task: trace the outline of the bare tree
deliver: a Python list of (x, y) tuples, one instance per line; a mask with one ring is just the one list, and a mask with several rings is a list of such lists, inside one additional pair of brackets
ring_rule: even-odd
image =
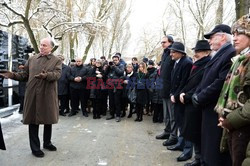
[(250, 12), (249, 9), (250, 11), (250, 1), (248, 0), (235, 0), (236, 10), (236, 19), (238, 19), (242, 16)]

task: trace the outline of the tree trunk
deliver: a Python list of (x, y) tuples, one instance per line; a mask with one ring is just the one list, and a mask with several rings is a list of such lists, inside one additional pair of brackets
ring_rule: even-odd
[(235, 0), (236, 12), (236, 20), (237, 20), (244, 15), (249, 13), (250, 3), (250, 1), (248, 0)]
[(216, 24), (221, 24), (223, 21), (223, 6), (224, 0), (219, 0), (219, 4), (216, 12), (216, 19), (215, 24), (218, 25)]

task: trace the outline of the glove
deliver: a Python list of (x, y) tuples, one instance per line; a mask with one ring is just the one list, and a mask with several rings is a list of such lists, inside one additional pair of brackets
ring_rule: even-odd
[(12, 72), (8, 71), (1, 71), (0, 76), (2, 76), (7, 79), (9, 78), (12, 79), (14, 78), (14, 74)]
[(199, 103), (197, 94), (193, 94), (192, 97), (192, 102), (194, 106), (194, 107), (198, 107), (200, 103)]
[(47, 72), (44, 70), (43, 69), (41, 73), (34, 76), (35, 78), (40, 79), (45, 79), (47, 76)]
[(233, 131), (234, 130), (233, 126), (229, 123), (227, 119), (226, 119), (222, 122), (222, 126), (230, 131)]

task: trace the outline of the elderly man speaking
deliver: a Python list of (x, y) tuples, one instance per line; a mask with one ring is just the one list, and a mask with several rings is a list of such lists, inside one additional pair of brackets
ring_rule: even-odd
[(57, 81), (60, 77), (61, 73), (62, 63), (60, 59), (52, 54), (51, 52), (54, 45), (53, 41), (49, 38), (43, 38), (40, 43), (40, 53), (33, 56), (29, 58), (25, 65), (23, 73), (15, 73), (8, 71), (1, 73), (3, 77), (21, 81), (27, 81), (26, 88), (26, 92), (24, 102), (23, 124), (29, 124), (29, 137), (31, 150), (33, 155), (37, 157), (43, 157), (44, 155), (40, 148), (40, 141), (38, 135), (39, 128), (39, 124), (44, 124), (43, 147), (50, 151), (56, 151), (57, 149), (51, 142), (52, 128), (52, 124), (58, 123), (58, 115), (59, 113), (57, 91)]

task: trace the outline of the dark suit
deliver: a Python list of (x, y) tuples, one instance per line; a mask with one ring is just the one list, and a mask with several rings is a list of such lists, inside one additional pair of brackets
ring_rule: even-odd
[(198, 86), (203, 76), (204, 72), (204, 68), (207, 63), (210, 59), (212, 57), (208, 56), (199, 60), (194, 63), (189, 77), (185, 86), (182, 90), (181, 93), (185, 93), (184, 100), (185, 106), (185, 110), (184, 115), (185, 113), (181, 134), (186, 140), (191, 141), (194, 145), (195, 154), (195, 158), (196, 160), (200, 160), (201, 156), (201, 149), (200, 145), (201, 139), (201, 113), (200, 109), (193, 106), (191, 98), (193, 94)]
[(163, 83), (163, 87), (160, 91), (160, 96), (162, 97), (163, 103), (163, 113), (165, 125), (165, 129), (164, 129), (167, 134), (171, 134), (170, 117), (169, 112), (171, 112), (171, 103), (169, 97), (171, 85), (171, 74), (174, 64), (175, 61), (171, 59), (170, 52), (169, 48), (171, 47), (171, 45), (167, 48), (165, 49), (161, 59), (160, 76), (160, 80), (161, 78)]
[(228, 43), (222, 46), (222, 47), (207, 64), (205, 68), (204, 74), (200, 84), (196, 91), (198, 101), (202, 108), (202, 136), (201, 141), (202, 147), (201, 145), (202, 158), (207, 165), (219, 166), (226, 165), (225, 159), (228, 156), (221, 154), (219, 149), (220, 141), (222, 133), (222, 128), (217, 126), (218, 122), (218, 116), (214, 109), (220, 94), (224, 81), (232, 63), (231, 64), (231, 59), (236, 53), (231, 43)]
[(190, 73), (190, 71), (192, 67), (192, 62), (190, 58), (186, 56), (183, 56), (179, 61), (179, 62), (175, 64), (175, 66), (172, 71), (171, 76), (171, 86), (170, 95), (173, 96), (174, 96), (176, 103), (174, 103), (174, 110), (172, 110), (172, 114), (170, 122), (171, 122), (171, 138), (177, 138), (177, 127), (181, 130), (182, 125), (183, 121), (184, 113), (184, 106), (179, 100), (179, 96), (181, 91), (184, 87), (186, 83)]

